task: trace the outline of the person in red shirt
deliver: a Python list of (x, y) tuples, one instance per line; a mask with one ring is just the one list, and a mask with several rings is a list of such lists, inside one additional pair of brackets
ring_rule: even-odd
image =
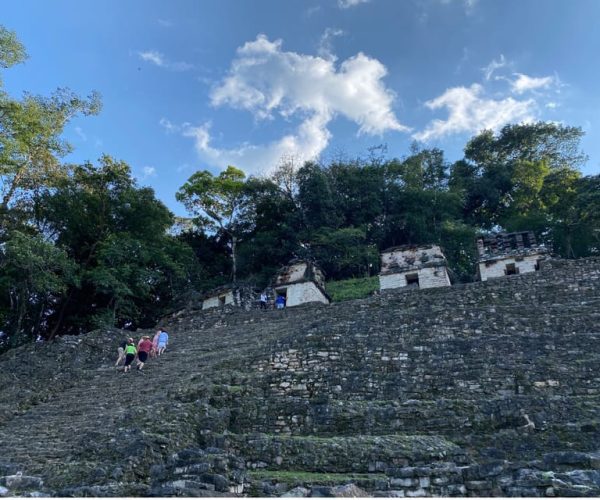
[(151, 340), (149, 336), (143, 336), (138, 344), (138, 354), (137, 352), (138, 358), (137, 369), (142, 370), (144, 365), (148, 358), (150, 352), (151, 352), (153, 345)]

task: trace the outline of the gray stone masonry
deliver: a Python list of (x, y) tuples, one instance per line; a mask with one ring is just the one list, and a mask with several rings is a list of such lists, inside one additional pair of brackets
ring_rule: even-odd
[(22, 347), (0, 355), (0, 495), (121, 496), (342, 496), (360, 493), (389, 497), (453, 496), (600, 496), (600, 258), (574, 261), (546, 261), (539, 272), (492, 281), (402, 293), (391, 292), (367, 299), (278, 311), (247, 311), (226, 307), (213, 311), (183, 310), (163, 320), (171, 340), (165, 355), (148, 363), (143, 372), (121, 373), (113, 367), (118, 343), (127, 332), (109, 329)]

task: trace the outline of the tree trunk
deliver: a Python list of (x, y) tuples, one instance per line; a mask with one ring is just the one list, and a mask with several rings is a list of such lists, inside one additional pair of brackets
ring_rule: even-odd
[(69, 305), (74, 293), (74, 288), (71, 288), (64, 303), (62, 304), (57, 321), (54, 327), (51, 331), (47, 338), (48, 341), (53, 339), (56, 335), (62, 325), (67, 307)]
[(28, 295), (24, 289), (20, 295), (20, 298), (18, 302), (17, 321), (15, 332), (15, 336), (20, 336), (22, 327), (26, 312), (26, 305), (28, 301), (27, 299)]
[[(52, 340), (57, 334), (59, 329), (62, 325), (67, 307), (72, 299), (75, 290), (73, 285), (70, 289), (69, 293), (66, 299), (61, 308), (58, 319), (56, 324), (50, 333), (47, 340)], [(81, 268), (82, 271), (86, 269), (95, 253), (95, 250), (100, 241), (96, 241), (90, 248), (90, 252), (85, 262)]]
[(232, 273), (233, 283), (235, 284), (237, 281), (237, 272), (236, 251), (236, 246), (237, 240), (235, 235), (231, 235), (232, 243)]

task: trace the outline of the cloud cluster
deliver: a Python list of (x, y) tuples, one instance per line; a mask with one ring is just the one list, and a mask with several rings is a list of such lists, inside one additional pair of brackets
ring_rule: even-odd
[(357, 6), (358, 5), (363, 3), (367, 3), (371, 0), (338, 0), (338, 7), (342, 9), (346, 9)]
[(547, 89), (554, 85), (557, 82), (555, 78), (551, 76), (535, 78), (519, 73), (514, 74), (517, 78), (511, 84), (512, 91), (517, 94), (522, 94), (528, 91), (543, 89)]
[[(264, 144), (241, 143), (235, 147), (220, 148), (211, 134), (211, 122), (174, 124), (164, 117), (159, 122), (167, 133), (176, 133), (192, 139), (198, 156), (211, 165), (224, 168), (228, 165), (235, 165), (249, 173), (263, 173), (275, 167), (283, 156), (293, 156), (301, 161), (317, 158), (328, 145), (332, 137), (329, 127), (334, 118), (341, 116), (356, 124), (359, 134), (379, 135), (390, 132), (411, 132), (410, 128), (399, 121), (393, 110), (395, 94), (382, 82), (388, 71), (381, 62), (360, 52), (340, 63), (332, 52), (330, 40), (343, 34), (341, 30), (327, 29), (322, 37), (317, 56), (284, 51), (281, 40), (272, 41), (263, 34), (239, 47), (226, 75), (210, 92), (210, 102), (215, 107), (228, 107), (250, 113), (257, 122), (286, 121), (289, 128), (298, 123), (294, 131)], [(551, 93), (561, 85), (557, 77), (535, 77), (520, 73), (510, 73), (514, 64), (501, 55), (483, 68), (482, 82), (448, 88), (440, 95), (425, 102), (425, 107), (433, 112), (445, 114), (445, 118), (436, 117), (411, 137), (426, 142), (457, 134), (473, 134), (485, 129), (498, 129), (510, 122), (528, 122), (538, 119), (542, 109), (554, 109), (558, 104), (549, 99)], [(147, 53), (148, 60), (160, 66), (167, 64), (160, 54)]]
[(175, 71), (186, 71), (191, 69), (195, 66), (186, 62), (181, 61), (177, 62), (173, 62), (166, 59), (163, 54), (157, 51), (153, 50), (147, 50), (149, 51), (137, 52), (138, 56), (144, 61), (149, 62), (159, 67), (170, 70)]
[(425, 102), (425, 106), (432, 110), (446, 109), (448, 113), (446, 120), (434, 119), (423, 130), (413, 134), (414, 138), (421, 141), (428, 141), (459, 133), (477, 133), (484, 129), (496, 130), (510, 122), (529, 122), (539, 118), (541, 105), (551, 110), (558, 105), (553, 102), (543, 103), (538, 95), (524, 99), (523, 94), (544, 90), (551, 92), (561, 86), (558, 78), (553, 76), (533, 77), (520, 73), (513, 73), (511, 77), (502, 75), (494, 76), (496, 72), (505, 68), (510, 68), (514, 65), (501, 54), (499, 60), (494, 60), (482, 69), (486, 83), (501, 82), (505, 87), (508, 82), (508, 88), (491, 96), (483, 85), (476, 83), (468, 87), (462, 86), (447, 89), (442, 95)]
[(157, 176), (156, 168), (152, 166), (143, 166), (141, 170), (141, 174), (135, 178), (139, 179), (137, 180), (143, 181)]
[(502, 53), (499, 60), (497, 62), (494, 58), (486, 67), (482, 68), (483, 73), (484, 71), (485, 81), (489, 81), (493, 75), (493, 73), (499, 69), (506, 67), (508, 63)]
[[(327, 145), (331, 136), (327, 126), (335, 116), (342, 116), (359, 125), (359, 133), (380, 134), (389, 131), (409, 131), (408, 127), (400, 123), (393, 112), (394, 94), (381, 82), (388, 71), (379, 61), (360, 53), (346, 60), (337, 67), (335, 57), (322, 57), (283, 51), (281, 40), (272, 41), (260, 34), (256, 39), (240, 47), (227, 75), (211, 92), (211, 103), (215, 106), (226, 106), (250, 112), (258, 120), (298, 118), (302, 121), (295, 132), (264, 146), (244, 145), (236, 149), (222, 150), (211, 146), (210, 125), (187, 126), (183, 134), (194, 139), (198, 153), (221, 166), (238, 163), (239, 167), (255, 172), (273, 167), (282, 155), (291, 155), (305, 159), (315, 158)], [(332, 31), (328, 36), (340, 34)]]
[(510, 122), (523, 122), (532, 121), (536, 114), (536, 102), (532, 99), (520, 101), (510, 97), (499, 99), (485, 98), (483, 86), (475, 83), (469, 87), (456, 87), (448, 89), (440, 96), (425, 103), (428, 108), (432, 110), (447, 108), (449, 117), (445, 120), (436, 119), (430, 122), (424, 130), (413, 135), (416, 140), (425, 141), (453, 134), (466, 132), (475, 133), (483, 129), (497, 129)]

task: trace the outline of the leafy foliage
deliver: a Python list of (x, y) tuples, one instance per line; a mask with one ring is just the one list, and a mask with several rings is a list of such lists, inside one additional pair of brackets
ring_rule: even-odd
[[(173, 216), (149, 188), (137, 186), (126, 163), (104, 155), (97, 164), (69, 165), (62, 160), (72, 147), (61, 137), (65, 127), (76, 115), (93, 115), (100, 110), (99, 96), (93, 91), (86, 99), (60, 88), (48, 97), (26, 94), (16, 99), (5, 92), (0, 81), (0, 322), (0, 348), (27, 342), (39, 335), (48, 338), (65, 334), (76, 334), (105, 324), (127, 327), (152, 326), (160, 316), (185, 303), (194, 294), (239, 278), (266, 287), (277, 270), (295, 257), (314, 259), (323, 267), (329, 280), (327, 288), (335, 300), (364, 297), (378, 289), (379, 253), (386, 248), (403, 244), (439, 244), (445, 252), (453, 281), (472, 281), (476, 260), (475, 235), (487, 230), (532, 230), (561, 257), (574, 258), (600, 254), (600, 175), (583, 177), (578, 168), (587, 160), (579, 147), (582, 129), (551, 123), (508, 125), (497, 132), (484, 131), (467, 142), (463, 158), (450, 165), (439, 148), (424, 149), (413, 143), (406, 157), (385, 159), (383, 146), (372, 148), (366, 158), (333, 161), (329, 166), (312, 161), (300, 166), (287, 157), (269, 177), (247, 178), (242, 170), (231, 166), (216, 175), (204, 169), (193, 174), (176, 195), (194, 218), (174, 225)], [(5, 69), (25, 61), (27, 54), (15, 34), (0, 26), (0, 68)]]
[(328, 281), (326, 285), (326, 290), (334, 302), (364, 298), (372, 295), (375, 291), (379, 290), (379, 280), (378, 275), (366, 278), (354, 278), (338, 281)]

